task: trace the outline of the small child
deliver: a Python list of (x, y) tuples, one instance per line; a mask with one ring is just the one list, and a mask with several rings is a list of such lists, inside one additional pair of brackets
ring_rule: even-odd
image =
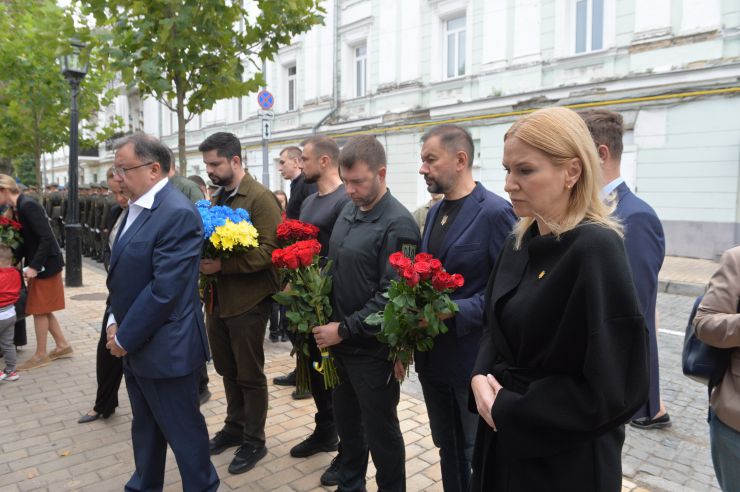
[(0, 349), (5, 360), (5, 370), (0, 372), (0, 380), (14, 381), (19, 379), (16, 369), (16, 349), (14, 343), (14, 327), (16, 319), (16, 313), (14, 305), (19, 300), (21, 285), (20, 272), (12, 266), (13, 260), (13, 253), (10, 247), (0, 243)]

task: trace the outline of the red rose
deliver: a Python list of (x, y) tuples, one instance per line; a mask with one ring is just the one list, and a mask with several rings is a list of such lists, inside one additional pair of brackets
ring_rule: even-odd
[(435, 258), (436, 259), (432, 259), (429, 263), (433, 274), (443, 270), (443, 267), (441, 261)]
[(426, 280), (431, 277), (433, 272), (430, 263), (417, 261), (413, 266), (416, 273), (418, 273), (421, 280)]
[(415, 287), (419, 282), (420, 277), (416, 272), (412, 265), (409, 267), (404, 269), (401, 274), (406, 284), (410, 287)]
[(285, 264), (283, 258), (284, 254), (284, 250), (280, 249), (277, 249), (273, 251), (272, 256), (272, 263), (278, 268), (284, 268)]
[(305, 248), (297, 250), (297, 255), (299, 259), (302, 266), (306, 267), (311, 265), (314, 257), (314, 253), (312, 249)]
[(430, 261), (434, 259), (433, 255), (432, 255), (428, 253), (419, 253), (414, 257), (414, 261), (417, 262), (429, 263)]
[(432, 279), (432, 285), (434, 289), (441, 292), (450, 288), (450, 285), (452, 276), (448, 273), (444, 271), (440, 271), (435, 274)]
[(406, 257), (405, 256), (401, 251), (393, 253), (389, 256), (389, 262), (393, 268), (398, 268), (401, 264), (401, 260)]
[(464, 284), (464, 278), (462, 275), (458, 274), (454, 274), (451, 276), (452, 284), (453, 288), (461, 288)]
[(288, 251), (283, 255), (283, 259), (286, 268), (291, 269), (296, 269), (300, 266), (300, 262), (298, 257), (294, 251)]

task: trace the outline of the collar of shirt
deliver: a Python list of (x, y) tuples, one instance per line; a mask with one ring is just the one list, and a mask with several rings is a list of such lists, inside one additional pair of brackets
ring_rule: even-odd
[(168, 181), (168, 178), (164, 178), (157, 182), (153, 187), (140, 197), (136, 201), (132, 202), (129, 199), (129, 207), (137, 207), (141, 209), (151, 209), (157, 193), (164, 188)]
[(607, 197), (620, 185), (625, 181), (623, 177), (620, 176), (615, 179), (603, 187), (601, 191), (601, 195), (602, 199)]

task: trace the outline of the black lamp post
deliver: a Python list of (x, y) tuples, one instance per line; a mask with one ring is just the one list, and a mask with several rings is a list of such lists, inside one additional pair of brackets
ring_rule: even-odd
[(83, 61), (81, 55), (86, 45), (75, 38), (71, 41), (72, 51), (60, 57), (61, 70), (71, 88), (70, 132), (67, 209), (65, 232), (66, 268), (65, 286), (70, 287), (82, 287), (82, 261), (81, 238), (81, 227), (79, 220), (78, 171), (78, 155), (79, 151), (77, 98), (80, 85), (87, 73), (89, 64)]

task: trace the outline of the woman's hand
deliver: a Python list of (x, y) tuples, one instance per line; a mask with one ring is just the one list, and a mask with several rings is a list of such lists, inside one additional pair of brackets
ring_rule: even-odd
[(30, 280), (28, 279), (36, 278), (38, 274), (37, 270), (34, 270), (36, 269), (30, 267), (26, 267), (23, 271), (23, 274), (26, 281)]
[(401, 361), (397, 359), (394, 364), (394, 375), (396, 379), (399, 383), (404, 381), (406, 374), (406, 369), (404, 365)]
[(492, 408), (498, 393), (503, 388), (491, 373), (486, 376), (480, 375), (474, 376), (471, 381), (471, 385), (476, 403), (478, 413), (491, 428), (495, 431), (497, 430), (491, 414)]

